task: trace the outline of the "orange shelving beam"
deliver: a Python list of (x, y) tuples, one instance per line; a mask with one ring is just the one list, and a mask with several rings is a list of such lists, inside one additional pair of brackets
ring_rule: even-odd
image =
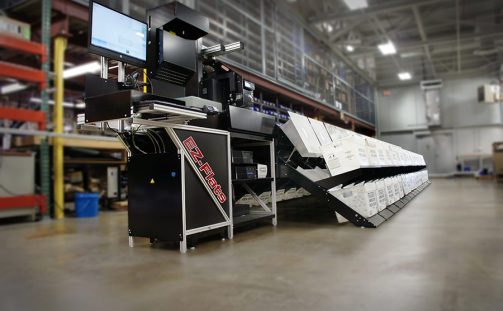
[(47, 57), (46, 50), (42, 44), (17, 37), (8, 34), (0, 33), (0, 47), (8, 48), (9, 49), (36, 55), (40, 56), (41, 62), (45, 62)]
[(46, 122), (45, 124), (46, 118), (44, 112), (26, 109), (14, 108), (4, 107), (0, 107), (0, 119), (5, 119), (17, 121), (34, 122), (38, 124), (38, 129), (42, 131), (46, 129)]
[(0, 77), (7, 78), (13, 78), (15, 79), (39, 84), (40, 88), (46, 88), (45, 77), (44, 72), (40, 70), (34, 69), (30, 67), (14, 64), (2, 61), (0, 61)]

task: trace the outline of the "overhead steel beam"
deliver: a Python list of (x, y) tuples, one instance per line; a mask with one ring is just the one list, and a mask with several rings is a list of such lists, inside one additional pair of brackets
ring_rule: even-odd
[(341, 37), (347, 34), (357, 26), (361, 24), (361, 20), (358, 19), (349, 23), (347, 26), (337, 31), (332, 35), (329, 37), (329, 41), (332, 42), (334, 42)]
[[(484, 75), (490, 73), (498, 73), (498, 66), (494, 66), (494, 68), (491, 67), (487, 68), (483, 68), (479, 67), (470, 69), (465, 69), (458, 73), (446, 73), (438, 74), (438, 78), (444, 79), (455, 78), (470, 78), (476, 75)], [(417, 77), (411, 80), (404, 82), (402, 82), (395, 78), (392, 77), (388, 78), (382, 78), (378, 79), (378, 87), (388, 87), (408, 85), (417, 85), (421, 81), (421, 77)]]
[(69, 0), (52, 0), (52, 9), (70, 17), (73, 17), (82, 21), (88, 21), (89, 15), (89, 9), (85, 6)]
[[(499, 31), (480, 33), (473, 34), (462, 36), (461, 35), (459, 39), (460, 43), (467, 41), (494, 37), (503, 36), (503, 30), (499, 30)], [(447, 36), (440, 38), (434, 39), (430, 39), (425, 43), (430, 46), (452, 44), (456, 44), (457, 40), (456, 36)], [(423, 48), (421, 47), (425, 44), (422, 42), (412, 41), (414, 42), (409, 42), (401, 43), (397, 46), (397, 50), (400, 52)], [(367, 55), (369, 53), (354, 53), (353, 56)], [(378, 55), (377, 51), (374, 52)]]
[(284, 1), (286, 0), (277, 1), (277, 5), (284, 9), (288, 9), (294, 15), (297, 20), (303, 27), (307, 31), (330, 48), (335, 54), (353, 70), (357, 73), (368, 82), (374, 85), (376, 82), (368, 73), (361, 69), (348, 57), (343, 53), (333, 44), (329, 42), (328, 38), (324, 37), (314, 26), (309, 24), (299, 13), (295, 11)]
[(457, 56), (457, 67), (458, 73), (461, 72), (461, 62), (460, 43), (460, 15), (459, 0), (456, 0), (456, 36)]
[[(456, 54), (456, 46), (448, 46), (447, 46), (430, 49), (430, 53), (433, 57), (438, 55), (438, 58), (444, 56), (443, 54), (449, 53), (449, 57), (452, 58), (456, 57), (455, 52)], [(478, 49), (480, 46), (480, 44), (476, 42), (467, 42), (462, 44), (460, 48), (462, 52), (465, 51)], [(425, 52), (418, 50), (417, 55), (408, 57), (400, 57), (405, 61), (409, 59), (416, 59), (423, 56)], [(386, 57), (380, 56), (375, 58), (377, 63), (389, 62), (389, 59)], [(437, 57), (434, 57), (434, 60), (437, 60)]]
[[(383, 72), (389, 68), (390, 71), (395, 69), (393, 68), (395, 68), (393, 63), (388, 62), (386, 63), (378, 63), (376, 64), (380, 71)], [(464, 59), (464, 64), (476, 62), (487, 62), (487, 59), (482, 58), (474, 56), (470, 57), (469, 58), (465, 56)], [(416, 59), (408, 62), (407, 63), (409, 67), (414, 67), (414, 68), (422, 65), (423, 63), (420, 59)], [(446, 58), (441, 58), (435, 59), (435, 64), (438, 64), (440, 62), (455, 62), (455, 57), (444, 57)]]
[(432, 4), (437, 4), (441, 2), (452, 1), (450, 0), (424, 0), (415, 2), (409, 1), (394, 1), (394, 2), (385, 4), (372, 6), (366, 9), (350, 11), (324, 14), (309, 19), (309, 23), (317, 23), (335, 20), (339, 21), (351, 19), (363, 16), (367, 18), (376, 15), (383, 13), (387, 13), (395, 11), (404, 10), (410, 9), (412, 5), (418, 6), (422, 6)]
[(413, 6), (412, 9), (419, 34), (420, 34), (421, 40), (423, 43), (423, 48), (425, 52), (426, 56), (428, 60), (433, 78), (436, 76), (436, 71), (432, 58), (429, 46), (425, 43), (428, 41), (427, 37), (419, 10), (417, 6)]
[[(377, 16), (372, 16), (371, 19), (372, 22), (377, 26), (376, 33), (378, 33), (377, 28), (386, 39), (391, 40), (386, 32), (386, 31), (382, 25), (381, 24)], [(396, 66), (398, 71), (401, 71), (402, 69), (402, 68), (396, 57), (396, 55), (391, 55), (387, 57), (391, 57)]]

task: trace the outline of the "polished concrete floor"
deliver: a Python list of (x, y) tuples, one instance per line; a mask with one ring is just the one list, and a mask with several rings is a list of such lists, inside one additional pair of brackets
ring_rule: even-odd
[(183, 256), (174, 249), (149, 247), (148, 241), (140, 241), (135, 248), (129, 248), (127, 238), (127, 213), (104, 213), (97, 219), (71, 219), (2, 225), (0, 229), (0, 310), (153, 310), (422, 310), (503, 310), (503, 186), (469, 179), (445, 180), (438, 179), (397, 215), (377, 229), (362, 229), (348, 225), (338, 225), (321, 217), (300, 222), (280, 218), (278, 227), (264, 226), (237, 235), (233, 241), (209, 240)]

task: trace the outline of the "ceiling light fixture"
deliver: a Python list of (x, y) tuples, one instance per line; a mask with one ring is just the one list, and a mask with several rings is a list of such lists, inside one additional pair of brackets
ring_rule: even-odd
[(382, 54), (383, 55), (391, 55), (396, 53), (396, 49), (392, 41), (388, 41), (388, 42), (381, 44), (378, 45), (378, 48)]
[(406, 80), (410, 80), (412, 79), (412, 75), (408, 72), (401, 72), (399, 73), (398, 74), (398, 78), (403, 81)]
[(333, 31), (333, 27), (330, 23), (324, 22), (322, 25), (322, 26), (327, 32), (331, 33)]
[(354, 51), (354, 47), (351, 45), (346, 45), (346, 51), (349, 52), (353, 52)]
[(24, 90), (28, 88), (28, 85), (17, 83), (14, 83), (10, 84), (4, 85), (0, 87), (0, 94), (4, 95), (20, 91)]
[(64, 79), (68, 79), (80, 76), (91, 73), (97, 73), (100, 71), (101, 67), (99, 62), (95, 61), (93, 62), (92, 62), (70, 68), (63, 71), (63, 77)]
[(344, 0), (344, 1), (350, 10), (354, 10), (367, 8), (368, 6), (367, 0)]

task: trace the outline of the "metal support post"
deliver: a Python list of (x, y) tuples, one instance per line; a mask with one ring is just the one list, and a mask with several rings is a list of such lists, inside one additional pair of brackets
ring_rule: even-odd
[[(48, 106), (49, 106), (49, 95), (47, 91), (49, 83), (49, 77), (51, 57), (50, 58), (51, 44), (51, 0), (42, 0), (41, 25), (41, 42), (46, 50), (46, 56), (45, 60), (42, 64), (42, 69), (45, 75), (45, 83), (46, 87), (41, 91), (41, 112), (45, 113), (46, 118), (45, 123), (49, 124), (51, 118), (50, 118)], [(42, 138), (40, 145), (40, 178), (41, 192), (45, 197), (47, 201), (46, 204), (48, 208), (48, 211), (51, 211), (51, 201), (50, 178), (50, 162), (48, 138)]]
[(272, 220), (273, 227), (277, 225), (277, 207), (276, 186), (276, 170), (275, 149), (275, 143), (274, 138), (270, 143), (270, 154), (271, 166), (270, 164), (271, 170), (271, 176), (273, 180), (271, 182), (271, 206), (272, 212), (274, 216)]
[(125, 74), (126, 64), (122, 62), (118, 62), (118, 82), (125, 82)]
[(108, 58), (101, 56), (100, 59), (100, 65), (101, 69), (100, 73), (100, 77), (104, 79), (108, 79), (108, 72), (109, 68), (108, 63)]
[[(63, 36), (59, 36), (55, 38), (54, 49), (54, 83), (55, 87), (53, 119), (54, 121), (54, 132), (57, 134), (63, 134), (63, 111), (64, 89), (64, 81), (63, 76), (65, 52), (67, 45), (67, 38)], [(64, 156), (63, 137), (53, 137), (53, 156), (54, 178), (54, 218), (59, 219), (64, 218), (64, 165), (63, 158)]]
[(233, 205), (233, 201), (234, 195), (232, 183), (232, 164), (231, 166), (232, 160), (232, 151), (230, 134), (228, 134), (227, 137), (227, 145), (228, 151), (227, 155), (228, 159), (228, 177), (229, 183), (228, 181), (229, 197), (229, 217), (230, 221), (228, 229), (228, 240), (232, 240), (234, 235), (233, 210), (234, 206)]

